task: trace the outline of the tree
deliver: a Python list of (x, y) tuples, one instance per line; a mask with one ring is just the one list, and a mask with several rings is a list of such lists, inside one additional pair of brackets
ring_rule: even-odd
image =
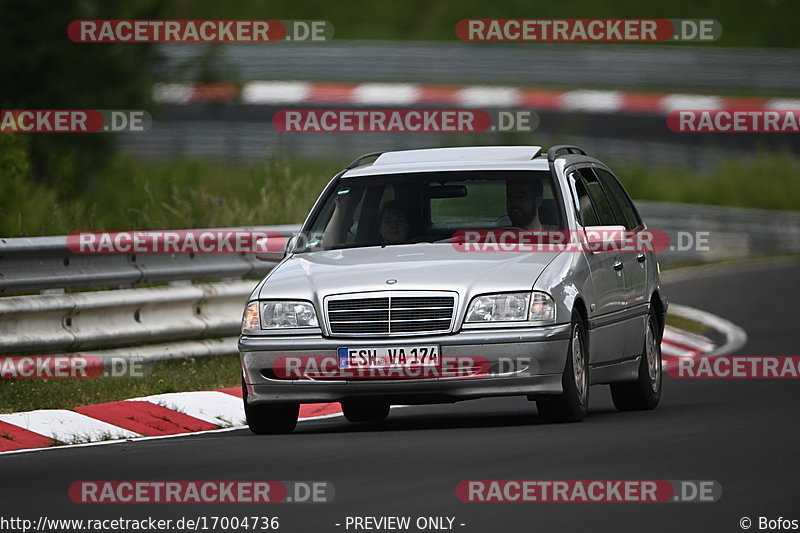
[[(121, 2), (109, 2), (101, 0), (61, 0), (56, 2), (40, 0), (0, 0), (0, 55), (3, 59), (0, 71), (0, 109), (151, 109), (152, 74), (159, 61), (156, 45), (141, 43), (112, 43), (96, 44), (71, 42), (67, 35), (67, 25), (75, 19), (160, 19), (165, 5), (164, 0), (140, 0)], [(56, 187), (62, 194), (76, 195), (91, 185), (91, 178), (99, 174), (113, 153), (115, 141), (110, 134), (96, 133), (37, 133), (27, 135), (28, 159), (30, 163), (29, 177), (43, 184)]]

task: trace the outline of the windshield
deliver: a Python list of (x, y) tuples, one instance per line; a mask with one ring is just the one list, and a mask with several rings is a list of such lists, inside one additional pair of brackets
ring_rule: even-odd
[(513, 228), (532, 230), (555, 230), (564, 228), (554, 195), (551, 174), (545, 171), (452, 171), (383, 175), (342, 179), (323, 203), (314, 220), (298, 242), (295, 252), (374, 246), (399, 245), (422, 242), (448, 242), (456, 231)]

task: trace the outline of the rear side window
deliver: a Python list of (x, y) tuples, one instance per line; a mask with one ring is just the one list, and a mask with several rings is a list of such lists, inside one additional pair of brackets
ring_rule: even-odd
[(616, 214), (597, 177), (591, 169), (587, 168), (583, 168), (578, 171), (582, 178), (587, 192), (599, 221), (599, 225), (624, 225), (624, 220)]
[(625, 225), (626, 229), (633, 229), (641, 226), (641, 220), (632, 202), (620, 183), (614, 176), (607, 171), (602, 169), (594, 169), (601, 183), (618, 212), (621, 213), (625, 221)]

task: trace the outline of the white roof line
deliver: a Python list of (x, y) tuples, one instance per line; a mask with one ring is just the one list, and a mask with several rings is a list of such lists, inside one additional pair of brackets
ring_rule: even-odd
[(528, 161), (537, 157), (541, 152), (542, 146), (479, 146), (475, 147), (455, 147), (384, 152), (372, 163), (372, 167), (406, 164), (424, 163), (465, 162)]

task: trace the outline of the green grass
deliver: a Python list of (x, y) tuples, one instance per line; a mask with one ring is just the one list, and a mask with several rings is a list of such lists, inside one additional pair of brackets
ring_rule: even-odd
[(702, 323), (672, 314), (667, 313), (666, 324), (672, 327), (697, 334), (704, 335), (711, 333), (713, 329)]
[[(157, 394), (201, 390), (210, 390), (238, 386), (241, 382), (241, 368), (238, 354), (227, 356), (194, 358), (156, 362), (146, 368), (144, 377), (132, 378), (54, 379), (34, 379), (0, 380), (0, 412), (8, 413), (41, 409), (68, 409), (73, 407), (127, 399)], [(221, 421), (220, 425), (230, 424), (230, 421)]]
[(145, 162), (129, 157), (119, 156), (101, 176), (86, 180), (76, 195), (64, 197), (57, 190), (33, 183), (21, 176), (0, 180), (0, 235), (9, 236), (55, 235), (78, 231), (108, 231), (146, 229), (176, 229), (297, 223), (303, 220), (319, 193), (335, 171), (334, 165), (317, 162), (292, 165), (282, 160), (271, 160), (255, 164), (230, 165), (222, 162), (194, 159), (160, 162)]
[(633, 198), (638, 199), (781, 210), (800, 210), (800, 164), (788, 153), (777, 153), (759, 152), (751, 159), (733, 158), (716, 167), (708, 176), (699, 176), (680, 165), (659, 168), (627, 167), (609, 162)]

